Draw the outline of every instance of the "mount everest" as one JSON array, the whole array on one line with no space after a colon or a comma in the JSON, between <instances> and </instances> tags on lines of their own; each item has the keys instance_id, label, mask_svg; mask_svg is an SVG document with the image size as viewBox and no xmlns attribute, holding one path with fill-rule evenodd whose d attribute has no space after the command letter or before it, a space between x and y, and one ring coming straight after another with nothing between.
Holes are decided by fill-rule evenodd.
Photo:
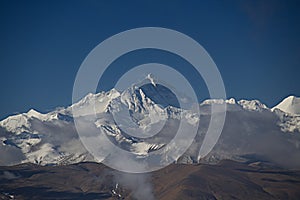
<instances>
[{"instance_id":1,"label":"mount everest","mask_svg":"<svg viewBox=\"0 0 300 200\"><path fill-rule=\"evenodd\" d=\"M294 167L300 167L300 98L289 96L272 109L257 100L236 100L232 98L228 100L214 99L208 99L199 104L200 116L194 114L191 104L191 109L185 109L179 108L178 102L175 96L171 91L148 78L143 86L139 87L135 85L122 92L113 89L109 91L95 94L90 93L76 103L66 108L60 108L44 114L32 109L26 113L10 116L0 122L0 165L11 165L28 162L44 165L56 165L76 163L84 161L98 161L89 153L80 140L74 122L74 117L83 118L96 114L96 119L87 127L86 132L100 130L105 133L111 142L125 150L131 152L137 156L146 156L150 153L157 152L162 160L169 160L160 150L174 137L178 128L179 121L183 121L187 133L199 124L193 143L181 157L175 158L176 162L187 163L203 162L208 163L215 163L223 159L242 160L247 160L251 159L269 161L283 166ZM226 120L221 136L212 151L205 157L199 158L199 150L208 127L211 115L211 105L226 105ZM147 133L160 131L157 135L148 135ZM78 111L74 116L73 109Z\"/></svg>"}]
</instances>

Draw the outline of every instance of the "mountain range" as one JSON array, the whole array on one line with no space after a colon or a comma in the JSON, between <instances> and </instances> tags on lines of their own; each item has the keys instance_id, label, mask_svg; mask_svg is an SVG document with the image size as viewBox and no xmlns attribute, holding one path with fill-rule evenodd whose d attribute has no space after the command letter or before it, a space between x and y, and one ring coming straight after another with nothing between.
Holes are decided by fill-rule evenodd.
<instances>
[{"instance_id":1,"label":"mountain range","mask_svg":"<svg viewBox=\"0 0 300 200\"><path fill-rule=\"evenodd\" d=\"M133 85L122 92L115 89L94 94L90 93L76 103L66 108L60 108L48 113L41 113L33 109L25 113L10 116L0 122L0 166L13 165L27 162L42 165L62 165L90 161L98 161L85 147L79 138L74 121L75 117L83 119L96 113L96 120L90 122L89 129L100 130L105 133L112 142L127 151L132 152L135 156L146 157L151 152L157 152L163 162L169 161L163 152L157 151L163 147L174 137L180 120L184 122L187 132L195 127L199 123L196 136L191 145L182 156L174 159L176 163L205 163L214 164L225 159L241 161L257 160L271 162L283 167L296 168L300 167L300 98L293 96L289 96L273 108L269 108L258 100L236 100L232 98L227 100L219 99L209 99L199 103L200 115L196 115L193 110L194 104L190 103L190 109L180 109L176 96L167 88L157 83L148 75L142 86ZM199 150L211 118L211 105L226 105L226 119L221 136L211 152L206 157L199 157ZM143 133L160 130L158 134L152 137ZM135 127L139 132L133 133ZM77 110L75 115L73 110ZM133 134L129 136L131 130Z\"/></svg>"}]
</instances>

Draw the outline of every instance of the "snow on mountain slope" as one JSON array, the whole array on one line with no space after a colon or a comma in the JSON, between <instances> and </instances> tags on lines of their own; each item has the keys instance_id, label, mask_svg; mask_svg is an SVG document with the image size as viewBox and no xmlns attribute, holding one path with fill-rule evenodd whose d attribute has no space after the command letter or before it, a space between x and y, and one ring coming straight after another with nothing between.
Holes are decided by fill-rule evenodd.
<instances>
[{"instance_id":1,"label":"snow on mountain slope","mask_svg":"<svg viewBox=\"0 0 300 200\"><path fill-rule=\"evenodd\" d=\"M66 111L68 113L72 113L72 109L76 109L77 111L77 116L73 116L76 117L81 116L90 115L94 113L100 113L105 112L109 105L112 100L120 96L120 94L117 90L113 89L107 92L103 92L95 94L90 93L83 98L83 99L67 108Z\"/></svg>"},{"instance_id":2,"label":"snow on mountain slope","mask_svg":"<svg viewBox=\"0 0 300 200\"><path fill-rule=\"evenodd\" d=\"M282 131L287 132L300 132L300 98L293 96L289 96L277 105L271 109L279 118L279 120L277 124L280 126Z\"/></svg>"},{"instance_id":3,"label":"snow on mountain slope","mask_svg":"<svg viewBox=\"0 0 300 200\"><path fill-rule=\"evenodd\" d=\"M263 111L269 110L269 108L264 104L257 100L243 100L243 99L238 101L233 98L231 98L227 100L219 99L208 99L204 101L199 105L203 107L208 106L213 104L217 105L222 104L227 104L227 111L239 111L243 110L254 111L262 112Z\"/></svg>"},{"instance_id":4,"label":"snow on mountain slope","mask_svg":"<svg viewBox=\"0 0 300 200\"><path fill-rule=\"evenodd\" d=\"M23 132L31 132L31 128L30 130L31 125L29 121L31 119L38 119L42 121L50 121L56 119L57 119L57 113L55 112L53 112L46 114L39 113L39 112L33 109L32 109L25 113L19 114L11 116L1 121L0 122L0 126L4 127L7 130L14 133L19 134Z\"/></svg>"},{"instance_id":5,"label":"snow on mountain slope","mask_svg":"<svg viewBox=\"0 0 300 200\"><path fill-rule=\"evenodd\" d=\"M236 100L233 98L231 98L227 100L219 99L208 99L203 101L200 105L204 105L219 104L225 104L223 103L232 104L236 104Z\"/></svg>"},{"instance_id":6,"label":"snow on mountain slope","mask_svg":"<svg viewBox=\"0 0 300 200\"><path fill-rule=\"evenodd\" d=\"M180 120L183 120L186 132L190 130L200 122L199 130L194 142L182 158L178 158L178 162L198 162L198 155L200 146L209 124L211 105L226 104L227 108L227 117L221 138L211 153L205 158L201 158L201 161L212 163L222 159L239 159L246 154L261 154L273 157L272 152L278 152L277 159L282 158L281 154L289 153L290 157L297 161L300 157L300 140L299 136L300 126L300 117L296 115L299 111L297 106L299 98L288 98L271 110L265 105L257 100L236 100L232 98L228 100L212 99L206 100L200 104L200 116L195 115L194 111L178 108L178 102L174 94L166 88L156 83L152 77L147 77L147 85L136 84L122 92L113 89L109 91L95 94L89 94L76 103L66 108L62 108L43 114L33 110L6 118L0 122L0 153L7 155L0 160L0 165L6 165L24 162L30 162L40 164L66 164L84 161L92 161L93 157L88 152L80 141L73 121L74 117L84 118L96 112L97 120L91 122L87 127L103 131L110 139L114 143L124 149L133 153L138 156L146 156L150 152L156 152L167 144L177 132ZM153 132L158 134L148 138L147 134ZM72 114L75 108L78 112L76 116ZM170 159L162 155L162 159Z\"/></svg>"},{"instance_id":7,"label":"snow on mountain slope","mask_svg":"<svg viewBox=\"0 0 300 200\"><path fill-rule=\"evenodd\" d=\"M132 146L129 149L140 155L139 149L146 153L149 149L155 149L156 143L145 144L143 151L140 144L136 147L131 145L136 141L132 137L128 137L122 128L122 123L116 126L113 120L109 118L110 114L116 114L123 120L123 124L128 125L128 121L133 119L135 126L139 127L141 137L144 132L155 131L156 126L160 129L163 125L163 121L169 117L180 118L178 110L163 108L162 102L166 106L166 99L162 94L165 90L156 93L158 85L153 85L153 81L148 86L144 86L140 88L133 86L121 93L114 89L96 94L89 94L81 100L65 109L61 108L49 113L43 114L33 110L26 113L11 116L0 122L0 126L4 128L0 150L9 146L14 151L22 152L26 158L18 162L31 162L41 164L54 164L78 162L91 159L91 157L81 143L76 132L72 118L88 116L96 112L98 119L94 123L95 126L104 131L117 142L125 146ZM191 123L195 123L195 119L191 114L186 112L186 117ZM161 104L158 104L147 96L144 91L155 95L155 100ZM72 116L72 112L75 108L78 111L76 116ZM119 115L123 112L128 115Z\"/></svg>"},{"instance_id":8,"label":"snow on mountain slope","mask_svg":"<svg viewBox=\"0 0 300 200\"><path fill-rule=\"evenodd\" d=\"M273 112L279 117L279 120L277 124L280 126L282 131L285 132L300 132L300 115L296 115L288 113L285 112L281 110L276 108Z\"/></svg>"},{"instance_id":9,"label":"snow on mountain slope","mask_svg":"<svg viewBox=\"0 0 300 200\"><path fill-rule=\"evenodd\" d=\"M279 109L284 112L291 114L300 115L300 98L294 96L290 96L284 99L284 100L274 107L273 106L272 110Z\"/></svg>"},{"instance_id":10,"label":"snow on mountain slope","mask_svg":"<svg viewBox=\"0 0 300 200\"><path fill-rule=\"evenodd\" d=\"M264 110L268 110L267 106L261 103L260 101L256 100L242 100L238 101L238 104L242 106L245 110L254 111L258 111L260 112Z\"/></svg>"}]
</instances>

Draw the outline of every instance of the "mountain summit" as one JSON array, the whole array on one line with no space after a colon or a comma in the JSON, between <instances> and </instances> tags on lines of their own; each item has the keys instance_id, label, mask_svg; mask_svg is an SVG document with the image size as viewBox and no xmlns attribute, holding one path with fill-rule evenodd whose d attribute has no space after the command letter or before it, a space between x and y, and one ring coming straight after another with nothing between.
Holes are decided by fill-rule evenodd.
<instances>
[{"instance_id":1,"label":"mountain summit","mask_svg":"<svg viewBox=\"0 0 300 200\"><path fill-rule=\"evenodd\" d=\"M277 109L276 108L287 113L293 114L300 115L300 98L294 96L290 96L284 99L284 100L274 107L272 108L275 109Z\"/></svg>"}]
</instances>

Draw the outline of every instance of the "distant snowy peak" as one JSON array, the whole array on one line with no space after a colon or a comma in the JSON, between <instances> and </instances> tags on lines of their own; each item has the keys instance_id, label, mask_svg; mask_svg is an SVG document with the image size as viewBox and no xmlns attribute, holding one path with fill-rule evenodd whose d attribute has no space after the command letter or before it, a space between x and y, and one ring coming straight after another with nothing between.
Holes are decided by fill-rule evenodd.
<instances>
[{"instance_id":1,"label":"distant snowy peak","mask_svg":"<svg viewBox=\"0 0 300 200\"><path fill-rule=\"evenodd\" d=\"M252 111L256 111L260 112L264 110L269 110L269 108L264 104L257 100L241 100L237 101L233 98L231 98L227 100L219 99L208 99L204 101L200 104L200 106L207 105L218 104L222 104L226 103L226 104L231 106L232 107L227 107L227 110L232 110L233 107L232 106L236 107L240 107L245 110ZM235 108L234 110L236 110Z\"/></svg>"},{"instance_id":2,"label":"distant snowy peak","mask_svg":"<svg viewBox=\"0 0 300 200\"><path fill-rule=\"evenodd\" d=\"M242 100L238 101L238 104L242 106L243 108L243 109L251 111L258 111L260 112L264 110L268 110L269 108L264 104L257 100Z\"/></svg>"},{"instance_id":3,"label":"distant snowy peak","mask_svg":"<svg viewBox=\"0 0 300 200\"><path fill-rule=\"evenodd\" d=\"M59 113L56 111L51 112L44 114L41 113L33 109L31 109L26 113L25 113L29 118L33 118L37 119L41 121L48 121L55 120L59 118Z\"/></svg>"},{"instance_id":4,"label":"distant snowy peak","mask_svg":"<svg viewBox=\"0 0 300 200\"><path fill-rule=\"evenodd\" d=\"M30 117L41 118L45 118L45 114L40 113L37 111L33 109L31 109L27 112L27 116Z\"/></svg>"},{"instance_id":5,"label":"distant snowy peak","mask_svg":"<svg viewBox=\"0 0 300 200\"><path fill-rule=\"evenodd\" d=\"M225 104L223 103L232 104L236 104L236 100L233 98L231 98L227 100L219 99L207 99L203 101L200 105L204 105L219 104Z\"/></svg>"},{"instance_id":6,"label":"distant snowy peak","mask_svg":"<svg viewBox=\"0 0 300 200\"><path fill-rule=\"evenodd\" d=\"M271 109L273 110L277 109L276 108L287 113L295 115L300 115L300 97L290 96L284 99L284 100L274 107Z\"/></svg>"},{"instance_id":7,"label":"distant snowy peak","mask_svg":"<svg viewBox=\"0 0 300 200\"><path fill-rule=\"evenodd\" d=\"M0 122L0 126L4 127L7 131L15 132L16 133L20 133L26 131L30 128L30 124L28 121L29 117L25 114L27 113L22 113L24 114L19 114L11 116L8 117Z\"/></svg>"},{"instance_id":8,"label":"distant snowy peak","mask_svg":"<svg viewBox=\"0 0 300 200\"><path fill-rule=\"evenodd\" d=\"M37 119L41 121L49 121L55 119L59 118L58 117L57 113L53 112L52 112L45 114L40 113L37 111L33 109L30 109L27 113L23 113L15 115L10 116L0 122L0 126L4 127L7 131L13 132L17 134L24 132L28 132L32 131L30 129L31 125L30 120L35 119Z\"/></svg>"}]
</instances>

